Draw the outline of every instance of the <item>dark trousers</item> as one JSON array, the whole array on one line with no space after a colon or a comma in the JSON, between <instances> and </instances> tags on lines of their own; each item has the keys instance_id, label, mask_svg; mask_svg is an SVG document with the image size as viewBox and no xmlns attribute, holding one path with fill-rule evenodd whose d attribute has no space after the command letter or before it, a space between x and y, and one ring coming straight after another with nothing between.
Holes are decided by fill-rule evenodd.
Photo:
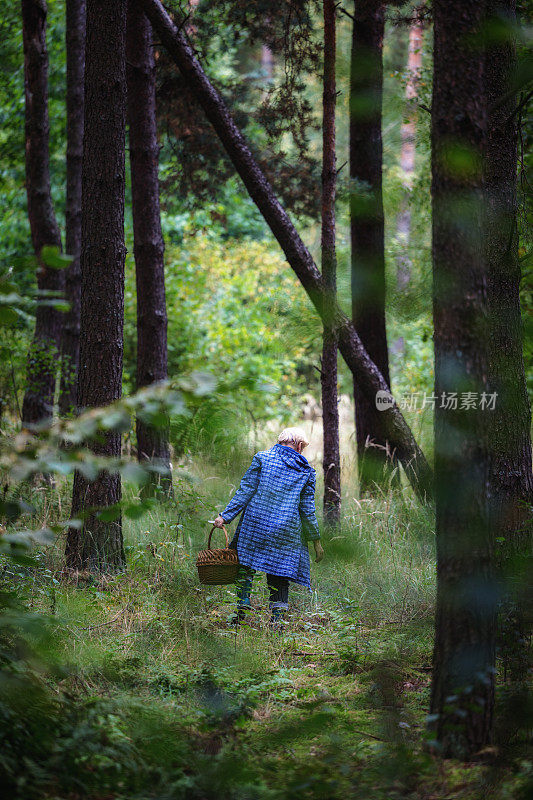
<instances>
[{"instance_id":1,"label":"dark trousers","mask_svg":"<svg viewBox=\"0 0 533 800\"><path fill-rule=\"evenodd\" d=\"M272 575L267 573L267 584L270 596L269 605L271 609L287 609L288 605L289 578L282 576ZM237 594L240 607L246 607L250 605L250 595L254 576L256 572L254 569L241 565L237 579Z\"/></svg>"}]
</instances>

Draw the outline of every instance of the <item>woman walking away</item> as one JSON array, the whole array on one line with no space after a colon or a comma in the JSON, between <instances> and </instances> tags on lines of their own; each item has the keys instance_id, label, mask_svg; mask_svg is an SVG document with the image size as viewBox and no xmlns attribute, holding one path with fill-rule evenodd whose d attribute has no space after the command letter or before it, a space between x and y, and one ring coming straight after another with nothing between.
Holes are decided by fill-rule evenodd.
<instances>
[{"instance_id":1,"label":"woman walking away","mask_svg":"<svg viewBox=\"0 0 533 800\"><path fill-rule=\"evenodd\" d=\"M217 528L231 521L242 512L231 547L236 547L241 565L237 582L238 604L234 622L241 622L251 607L250 596L253 578L256 571L266 571L270 595L271 625L277 628L288 607L288 587L290 581L310 587L310 560L307 542L313 541L317 563L323 558L314 501L316 474L302 453L308 442L303 431L298 428L287 428L278 436L278 443L269 450L256 454L237 491L226 507L214 522Z\"/></svg>"}]
</instances>

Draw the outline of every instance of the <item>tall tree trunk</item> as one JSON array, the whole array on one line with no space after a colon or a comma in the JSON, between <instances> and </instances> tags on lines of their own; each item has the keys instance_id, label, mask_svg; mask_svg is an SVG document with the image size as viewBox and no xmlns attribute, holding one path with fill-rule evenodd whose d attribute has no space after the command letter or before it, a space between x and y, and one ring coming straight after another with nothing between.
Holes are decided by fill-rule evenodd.
<instances>
[{"instance_id":1,"label":"tall tree trunk","mask_svg":"<svg viewBox=\"0 0 533 800\"><path fill-rule=\"evenodd\" d=\"M84 141L82 172L82 226L81 269L82 279L80 361L77 401L78 408L103 406L120 397L122 380L125 252L124 234L126 78L125 62L126 0L87 0ZM67 565L71 568L105 572L123 569L125 562L120 515L114 522L104 522L91 510L106 508L119 502L121 497L121 476L102 471L94 482L89 482L79 473L75 473L73 491L72 516L88 511L82 530L70 529L66 549ZM92 444L94 453L116 457L120 456L121 436L115 432L107 435L104 442Z\"/></svg>"},{"instance_id":2,"label":"tall tree trunk","mask_svg":"<svg viewBox=\"0 0 533 800\"><path fill-rule=\"evenodd\" d=\"M149 18L161 41L194 91L197 99L220 139L244 184L281 247L287 259L322 319L326 321L329 317L324 283L312 257L253 156L247 143L220 95L210 82L186 39L169 17L159 0L137 0ZM431 498L433 491L431 471L396 403L391 402L387 410L382 412L383 433L395 450L417 495L424 498ZM337 333L340 351L348 367L357 377L362 390L371 400L380 391L389 394L388 384L365 350L351 322L335 302L334 307L334 326Z\"/></svg>"},{"instance_id":3,"label":"tall tree trunk","mask_svg":"<svg viewBox=\"0 0 533 800\"><path fill-rule=\"evenodd\" d=\"M151 24L136 3L129 0L126 45L129 137L137 301L137 389L167 379L167 321L164 267L164 246L160 218L158 171L159 148L157 139L155 93L155 63L153 51ZM167 490L171 490L171 480L168 429L154 428L137 419L136 427L138 460L154 463L166 472L160 476ZM158 475L154 473L150 486L159 483Z\"/></svg>"},{"instance_id":4,"label":"tall tree trunk","mask_svg":"<svg viewBox=\"0 0 533 800\"><path fill-rule=\"evenodd\" d=\"M67 73L66 106L67 121L66 190L66 250L73 260L66 272L65 294L70 307L63 320L61 349L62 361L59 403L60 411L64 414L74 409L76 404L77 378L79 355L81 294L80 252L81 242L81 200L84 104L85 28L85 0L69 0L66 4L66 69Z\"/></svg>"},{"instance_id":5,"label":"tall tree trunk","mask_svg":"<svg viewBox=\"0 0 533 800\"><path fill-rule=\"evenodd\" d=\"M512 548L524 553L530 540L523 523L530 518L533 499L533 483L530 428L531 416L524 369L519 285L521 276L518 253L517 210L517 156L518 122L512 85L516 63L515 45L509 33L489 48L485 76L489 106L488 136L484 172L488 223L487 262L489 266L488 287L491 306L491 381L499 399L493 417L493 438L494 448L491 469L492 501L496 518ZM489 14L508 19L512 26L516 24L516 0L488 0Z\"/></svg>"},{"instance_id":6,"label":"tall tree trunk","mask_svg":"<svg viewBox=\"0 0 533 800\"><path fill-rule=\"evenodd\" d=\"M321 378L323 421L324 519L327 524L337 527L340 522L341 494L337 376L337 353L338 345L336 331L333 325L336 294L335 200L336 194L336 154L335 117L336 95L336 9L335 0L324 0L323 8L324 22L323 113L322 215L321 247L322 251L322 276L331 309L326 308L323 329L323 340Z\"/></svg>"},{"instance_id":7,"label":"tall tree trunk","mask_svg":"<svg viewBox=\"0 0 533 800\"><path fill-rule=\"evenodd\" d=\"M487 262L489 266L488 285L491 307L491 382L499 400L493 413L492 441L493 449L490 476L492 513L500 542L499 559L504 597L501 609L499 650L507 675L513 682L512 703L516 709L524 706L530 659L528 643L531 624L526 607L530 583L531 527L533 496L533 483L531 449L531 417L522 352L522 324L520 310L520 269L518 254L516 166L518 130L517 100L512 88L516 62L515 45L510 32L516 25L516 0L489 0L490 14L507 19L511 26L502 39L493 41L488 53L485 78L489 105L488 139L484 174L488 223ZM513 732L524 722L514 713L502 716ZM500 726L500 736L505 736L504 726Z\"/></svg>"},{"instance_id":8,"label":"tall tree trunk","mask_svg":"<svg viewBox=\"0 0 533 800\"><path fill-rule=\"evenodd\" d=\"M465 4L460 0L434 0L434 69L432 123L432 165L435 361L435 463L437 559L437 604L431 704L435 733L443 756L468 757L491 741L493 712L497 591L494 570L494 539L497 531L491 509L492 412L482 406L494 389L491 383L491 296L486 259L487 232L484 203L482 162L488 138L488 101L485 83L486 57L480 42L486 19L486 3ZM463 401L468 397L477 401L469 409ZM459 397L457 405L449 398Z\"/></svg>"},{"instance_id":9,"label":"tall tree trunk","mask_svg":"<svg viewBox=\"0 0 533 800\"><path fill-rule=\"evenodd\" d=\"M28 212L33 248L38 261L37 274L37 285L39 292L61 293L64 286L64 271L48 268L41 258L42 247L47 246L61 247L61 236L55 216L51 197L49 163L48 68L48 58L46 46L46 26L47 8L45 0L22 0L23 45L24 49L26 174L26 185ZM53 410L58 355L61 335L62 313L54 307L38 301L34 334L28 355L27 374L27 384L22 409L22 424L33 424L51 417Z\"/></svg>"},{"instance_id":10,"label":"tall tree trunk","mask_svg":"<svg viewBox=\"0 0 533 800\"><path fill-rule=\"evenodd\" d=\"M409 284L411 276L411 262L409 256L409 250L411 227L411 218L410 197L415 165L415 154L416 124L417 116L414 104L418 91L417 87L419 78L422 60L421 50L422 46L423 27L420 21L415 19L411 25L409 35L407 67L407 82L405 91L406 109L406 116L401 127L401 142L400 165L403 177L404 194L397 220L397 236L400 252L397 258L397 286L399 290L405 290Z\"/></svg>"},{"instance_id":11,"label":"tall tree trunk","mask_svg":"<svg viewBox=\"0 0 533 800\"><path fill-rule=\"evenodd\" d=\"M383 75L382 56L384 29L384 4L372 1L360 5L355 3L352 38L350 94L350 177L361 188L352 190L350 200L352 320L364 347L388 384L390 383L385 312L385 278L384 219L382 195L382 91ZM387 486L393 462L392 448L381 428L383 412L376 408L375 398L366 396L357 376L354 377L355 418L360 494L371 491L376 484Z\"/></svg>"}]
</instances>

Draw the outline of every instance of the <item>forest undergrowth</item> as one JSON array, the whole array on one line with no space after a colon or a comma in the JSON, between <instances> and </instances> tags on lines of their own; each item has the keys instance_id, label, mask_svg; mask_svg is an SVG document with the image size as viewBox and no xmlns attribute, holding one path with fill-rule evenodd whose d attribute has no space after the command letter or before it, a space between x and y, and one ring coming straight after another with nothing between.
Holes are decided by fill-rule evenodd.
<instances>
[{"instance_id":1,"label":"forest undergrowth","mask_svg":"<svg viewBox=\"0 0 533 800\"><path fill-rule=\"evenodd\" d=\"M0 707L6 722L14 721L12 744L0 757L13 779L13 797L88 798L166 798L240 800L311 798L432 798L517 797L531 767L523 763L518 774L494 765L442 762L431 753L425 727L431 669L434 580L434 535L431 509L420 506L407 489L360 502L349 495L350 475L346 475L343 528L323 535L326 559L312 568L312 591L292 587L290 612L281 635L269 631L265 577L257 577L250 620L236 629L228 623L233 606L233 588L200 586L195 569L196 554L204 545L214 509L223 506L237 476L195 460L174 475L175 493L173 501L158 500L143 517L124 519L128 572L98 579L82 573L73 578L62 571L61 542L37 552L33 566L4 564L4 576L16 581L19 596L30 611L15 646L18 668L2 687ZM69 486L60 482L53 488L34 487L31 498L38 511L31 523L50 524L64 515ZM20 773L21 755L28 768Z\"/></svg>"}]
</instances>

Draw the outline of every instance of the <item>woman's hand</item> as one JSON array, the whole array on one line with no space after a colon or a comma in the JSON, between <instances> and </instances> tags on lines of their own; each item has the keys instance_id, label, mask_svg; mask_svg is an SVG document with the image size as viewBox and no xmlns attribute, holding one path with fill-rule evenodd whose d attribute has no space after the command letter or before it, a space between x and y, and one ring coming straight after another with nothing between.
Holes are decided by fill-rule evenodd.
<instances>
[{"instance_id":1,"label":"woman's hand","mask_svg":"<svg viewBox=\"0 0 533 800\"><path fill-rule=\"evenodd\" d=\"M317 563L321 562L324 556L324 551L322 546L319 540L315 540L314 542L315 556L316 554L315 562Z\"/></svg>"},{"instance_id":2,"label":"woman's hand","mask_svg":"<svg viewBox=\"0 0 533 800\"><path fill-rule=\"evenodd\" d=\"M225 522L222 516L218 515L214 521L213 523L215 527L220 528L224 527Z\"/></svg>"}]
</instances>

